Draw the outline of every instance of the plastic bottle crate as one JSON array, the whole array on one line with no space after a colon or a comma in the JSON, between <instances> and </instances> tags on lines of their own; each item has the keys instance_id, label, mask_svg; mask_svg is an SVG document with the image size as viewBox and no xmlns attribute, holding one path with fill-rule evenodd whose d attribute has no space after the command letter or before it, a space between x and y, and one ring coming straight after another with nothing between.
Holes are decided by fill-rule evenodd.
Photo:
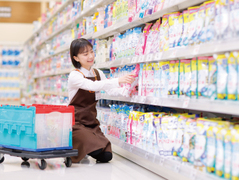
<instances>
[{"instance_id":1,"label":"plastic bottle crate","mask_svg":"<svg viewBox=\"0 0 239 180\"><path fill-rule=\"evenodd\" d=\"M0 146L8 148L15 149L31 151L44 151L60 149L72 149L72 126L75 122L74 115L74 107L72 106L41 105L34 104L31 106L12 106L4 105L0 106Z\"/></svg>"}]
</instances>

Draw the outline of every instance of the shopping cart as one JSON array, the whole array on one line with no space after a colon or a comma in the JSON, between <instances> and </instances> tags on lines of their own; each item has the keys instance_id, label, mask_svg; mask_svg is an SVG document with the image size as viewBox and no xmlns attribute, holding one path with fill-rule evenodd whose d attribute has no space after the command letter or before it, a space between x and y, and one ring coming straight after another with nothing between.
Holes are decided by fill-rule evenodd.
<instances>
[{"instance_id":1,"label":"shopping cart","mask_svg":"<svg viewBox=\"0 0 239 180\"><path fill-rule=\"evenodd\" d=\"M45 159L54 158L59 158L61 157L65 159L64 162L67 168L73 164L70 157L78 155L78 150L72 150L72 126L75 122L74 117L74 107L72 106L39 105L35 104L31 106L9 106L4 105L0 106L0 163L4 162L4 155L7 154L12 156L21 157L23 161L22 165L31 166L28 162L29 159L38 159L38 164L40 169L44 170L47 165Z\"/></svg>"}]
</instances>

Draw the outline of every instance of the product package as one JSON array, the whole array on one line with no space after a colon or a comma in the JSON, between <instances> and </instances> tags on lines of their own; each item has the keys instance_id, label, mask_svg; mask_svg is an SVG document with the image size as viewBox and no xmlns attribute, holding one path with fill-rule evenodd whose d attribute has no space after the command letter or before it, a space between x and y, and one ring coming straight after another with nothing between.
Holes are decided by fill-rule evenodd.
<instances>
[{"instance_id":1,"label":"product package","mask_svg":"<svg viewBox=\"0 0 239 180\"><path fill-rule=\"evenodd\" d=\"M216 98L216 94L217 80L217 64L216 60L212 57L209 57L208 60L209 65L207 66L209 66L209 70L208 85L208 98L213 100L214 99Z\"/></svg>"},{"instance_id":2,"label":"product package","mask_svg":"<svg viewBox=\"0 0 239 180\"><path fill-rule=\"evenodd\" d=\"M198 80L197 67L197 59L195 58L194 57L191 61L191 85L190 89L191 97L192 99L196 99L197 96L198 86L197 87L198 83L197 84Z\"/></svg>"},{"instance_id":3,"label":"product package","mask_svg":"<svg viewBox=\"0 0 239 180\"><path fill-rule=\"evenodd\" d=\"M217 55L217 99L227 99L227 86L228 72L227 73L228 66L227 68L228 64L228 61L225 55L226 54L219 54L221 55Z\"/></svg>"},{"instance_id":4,"label":"product package","mask_svg":"<svg viewBox=\"0 0 239 180\"><path fill-rule=\"evenodd\" d=\"M228 100L237 100L237 85L238 81L237 76L237 64L236 59L233 52L231 52L228 58L228 77L227 82L228 82L227 86Z\"/></svg>"},{"instance_id":5,"label":"product package","mask_svg":"<svg viewBox=\"0 0 239 180\"><path fill-rule=\"evenodd\" d=\"M209 75L208 57L198 57L198 62L197 64L198 68L197 72L198 78L198 83L197 81L198 87L197 98L199 99L203 99L208 98L208 85L209 79L208 75Z\"/></svg>"}]
</instances>

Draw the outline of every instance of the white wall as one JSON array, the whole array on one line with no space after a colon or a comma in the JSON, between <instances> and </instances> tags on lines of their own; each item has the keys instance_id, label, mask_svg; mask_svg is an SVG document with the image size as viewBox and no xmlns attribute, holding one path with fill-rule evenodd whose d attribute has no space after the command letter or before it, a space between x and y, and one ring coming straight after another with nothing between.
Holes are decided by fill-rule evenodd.
<instances>
[{"instance_id":1,"label":"white wall","mask_svg":"<svg viewBox=\"0 0 239 180\"><path fill-rule=\"evenodd\" d=\"M18 42L23 43L32 35L33 31L33 26L32 24L16 23L0 23L0 42Z\"/></svg>"}]
</instances>

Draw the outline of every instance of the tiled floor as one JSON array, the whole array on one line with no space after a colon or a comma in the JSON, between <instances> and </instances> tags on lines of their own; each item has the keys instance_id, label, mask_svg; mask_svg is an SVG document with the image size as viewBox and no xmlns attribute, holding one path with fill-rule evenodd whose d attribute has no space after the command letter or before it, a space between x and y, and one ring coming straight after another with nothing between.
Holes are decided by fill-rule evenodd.
<instances>
[{"instance_id":1,"label":"tiled floor","mask_svg":"<svg viewBox=\"0 0 239 180\"><path fill-rule=\"evenodd\" d=\"M47 160L48 167L43 171L38 168L37 160L30 160L30 168L21 167L22 159L5 155L5 160L0 166L0 179L3 180L95 180L93 179L102 180L159 180L164 179L157 175L119 156L114 153L114 158L110 163L102 164L96 164L94 159L90 158L84 161L79 164L73 164L71 168L66 168L63 163L63 159L51 159Z\"/></svg>"}]
</instances>

